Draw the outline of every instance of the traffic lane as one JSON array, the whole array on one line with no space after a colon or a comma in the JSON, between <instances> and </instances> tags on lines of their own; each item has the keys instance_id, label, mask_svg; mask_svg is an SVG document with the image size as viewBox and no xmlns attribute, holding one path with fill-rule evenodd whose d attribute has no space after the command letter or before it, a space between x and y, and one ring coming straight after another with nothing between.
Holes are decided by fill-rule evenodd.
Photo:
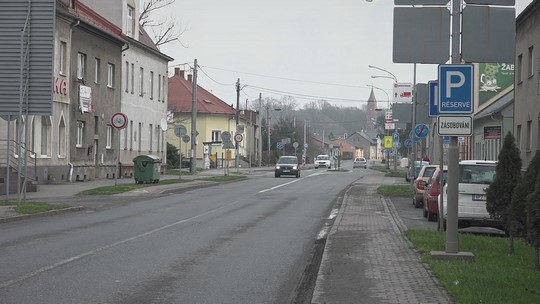
<instances>
[{"instance_id":1,"label":"traffic lane","mask_svg":"<svg viewBox=\"0 0 540 304\"><path fill-rule=\"evenodd\" d=\"M109 302L114 303L147 303L152 301L189 299L193 302L200 302L201 297L211 302L223 301L224 297L233 302L272 302L276 299L286 299L293 291L309 251L334 198L355 176L343 175L344 179L336 178L327 172L321 172L298 182L269 178L261 178L239 183L222 185L143 202L135 203L101 212L79 215L76 221L70 221L68 217L36 223L40 228L27 233L19 242L11 240L6 247L2 246L2 273L11 273L0 282L0 298L2 303L33 303L37 302L71 303Z\"/></svg>"}]
</instances>

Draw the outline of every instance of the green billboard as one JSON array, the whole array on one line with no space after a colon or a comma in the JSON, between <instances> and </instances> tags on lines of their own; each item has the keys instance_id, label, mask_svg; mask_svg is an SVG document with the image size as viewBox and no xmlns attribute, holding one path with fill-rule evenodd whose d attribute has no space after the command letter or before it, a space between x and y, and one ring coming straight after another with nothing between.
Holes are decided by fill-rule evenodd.
<instances>
[{"instance_id":1,"label":"green billboard","mask_svg":"<svg viewBox=\"0 0 540 304\"><path fill-rule=\"evenodd\" d=\"M496 96L514 83L514 64L496 63L480 63L479 66L479 106Z\"/></svg>"}]
</instances>

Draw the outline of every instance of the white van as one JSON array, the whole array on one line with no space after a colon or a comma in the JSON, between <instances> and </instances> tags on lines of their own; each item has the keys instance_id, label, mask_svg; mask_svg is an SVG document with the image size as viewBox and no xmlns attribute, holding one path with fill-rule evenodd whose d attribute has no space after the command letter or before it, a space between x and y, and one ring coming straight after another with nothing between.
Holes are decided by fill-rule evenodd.
<instances>
[{"instance_id":1,"label":"white van","mask_svg":"<svg viewBox=\"0 0 540 304\"><path fill-rule=\"evenodd\" d=\"M503 228L502 223L493 219L489 214L486 207L486 192L489 185L495 179L497 161L471 160L459 161L458 207L458 228L464 228L472 226L481 226L499 228ZM447 185L445 185L443 190L444 196L442 216L444 228L446 227L447 215Z\"/></svg>"}]
</instances>

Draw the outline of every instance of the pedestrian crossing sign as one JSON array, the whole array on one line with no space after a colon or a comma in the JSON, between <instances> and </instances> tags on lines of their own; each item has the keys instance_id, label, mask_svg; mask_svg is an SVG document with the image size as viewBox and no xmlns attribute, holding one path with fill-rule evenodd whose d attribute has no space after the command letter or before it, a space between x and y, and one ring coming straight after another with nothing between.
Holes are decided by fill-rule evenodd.
<instances>
[{"instance_id":1,"label":"pedestrian crossing sign","mask_svg":"<svg viewBox=\"0 0 540 304\"><path fill-rule=\"evenodd\" d=\"M391 148L393 147L393 143L392 136L384 136L384 148Z\"/></svg>"}]
</instances>

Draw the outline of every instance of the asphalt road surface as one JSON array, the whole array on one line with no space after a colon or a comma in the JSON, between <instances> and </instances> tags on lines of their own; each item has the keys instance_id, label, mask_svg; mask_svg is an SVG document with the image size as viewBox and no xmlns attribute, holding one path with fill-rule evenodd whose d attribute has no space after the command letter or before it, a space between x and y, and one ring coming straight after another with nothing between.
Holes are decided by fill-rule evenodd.
<instances>
[{"instance_id":1,"label":"asphalt road surface","mask_svg":"<svg viewBox=\"0 0 540 304\"><path fill-rule=\"evenodd\" d=\"M47 217L2 224L0 238L0 303L55 303L131 303L288 303L298 296L298 290L309 286L299 286L312 262L317 240L331 221L332 209L348 185L365 174L375 174L370 170L361 169L337 171L319 170L303 170L301 178L274 178L273 172L266 172L244 181L219 185L180 193L174 193L154 198L134 197L112 206L91 211Z\"/></svg>"}]
</instances>

